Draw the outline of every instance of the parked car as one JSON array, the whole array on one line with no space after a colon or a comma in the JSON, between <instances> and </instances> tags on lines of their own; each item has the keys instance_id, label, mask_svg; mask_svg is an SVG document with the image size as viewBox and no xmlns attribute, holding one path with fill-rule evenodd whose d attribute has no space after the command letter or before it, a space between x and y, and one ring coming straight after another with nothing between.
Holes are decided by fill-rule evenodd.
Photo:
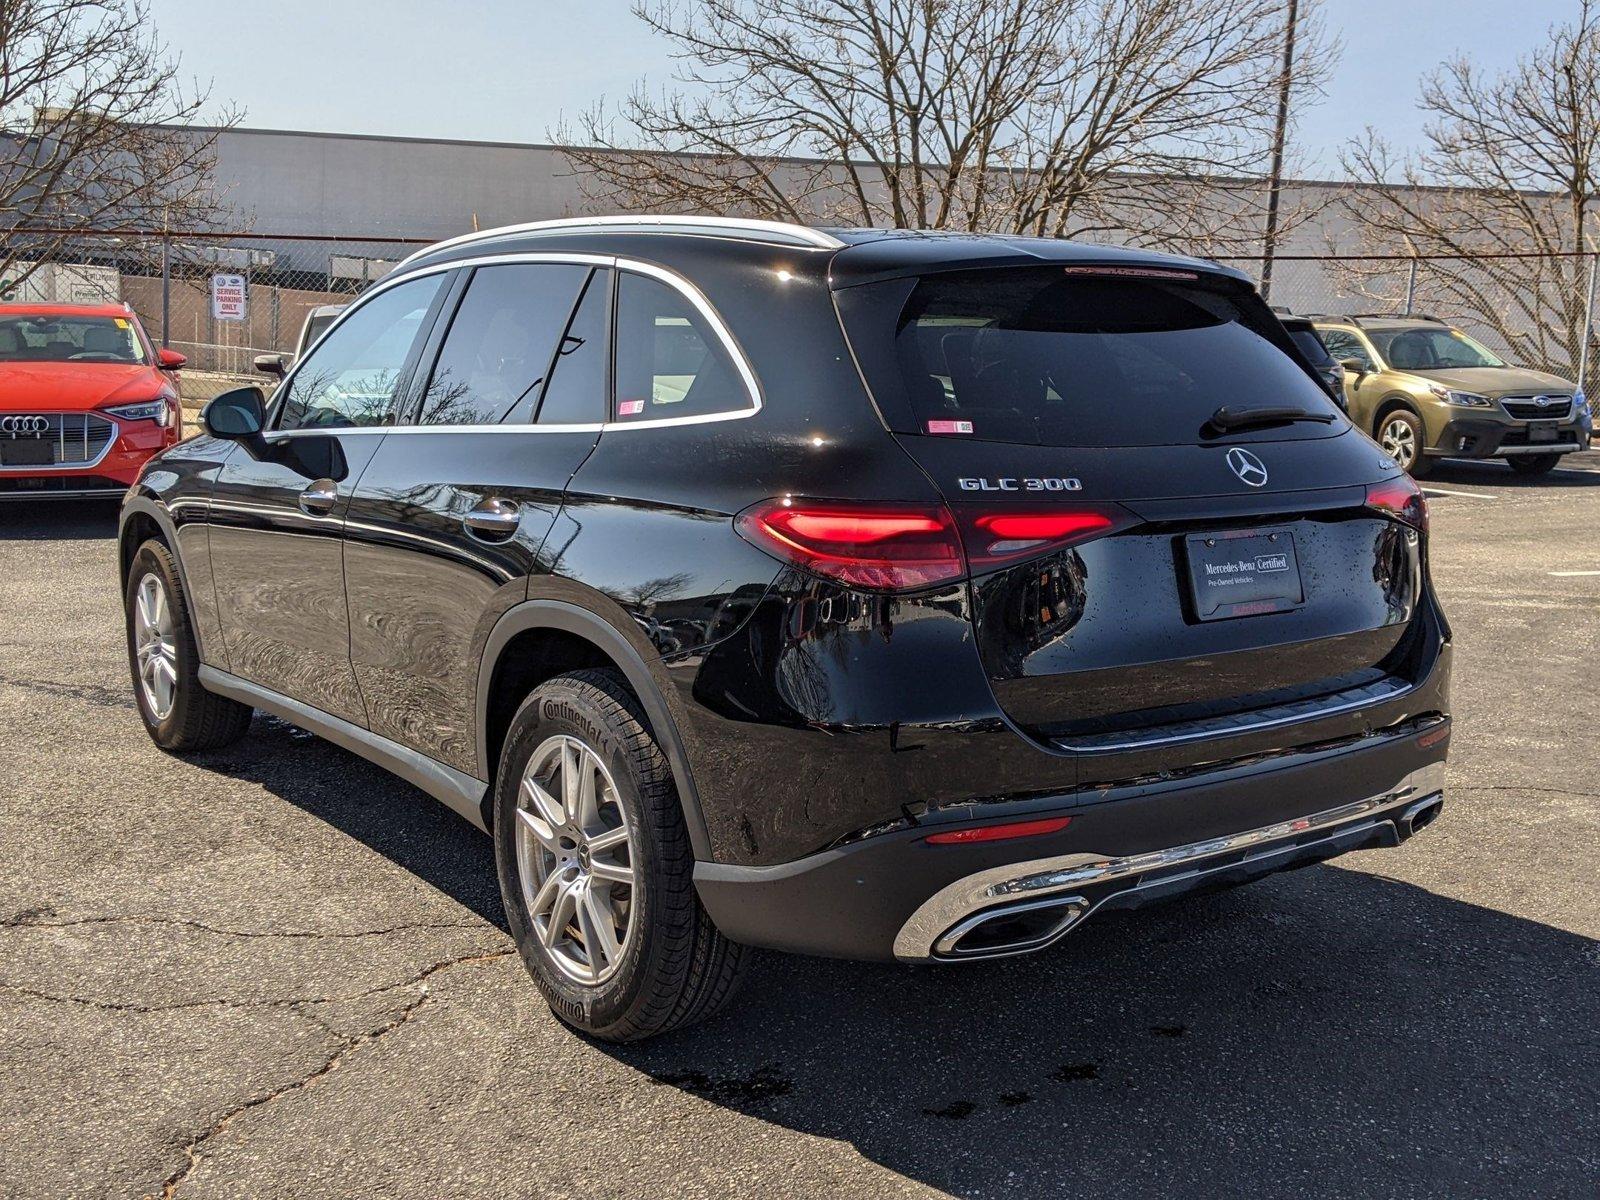
<instances>
[{"instance_id":1,"label":"parked car","mask_svg":"<svg viewBox=\"0 0 1600 1200\"><path fill-rule=\"evenodd\" d=\"M1328 350L1310 319L1288 313L1279 313L1279 319L1295 344L1314 370L1319 380L1343 412L1348 410L1344 389L1344 369Z\"/></svg>"},{"instance_id":2,"label":"parked car","mask_svg":"<svg viewBox=\"0 0 1600 1200\"><path fill-rule=\"evenodd\" d=\"M293 356L275 353L256 355L253 365L258 372L279 377L285 374L292 363L302 357L348 306L343 304L319 305L311 309L303 322Z\"/></svg>"},{"instance_id":3,"label":"parked car","mask_svg":"<svg viewBox=\"0 0 1600 1200\"><path fill-rule=\"evenodd\" d=\"M1436 458L1504 458L1517 473L1536 476L1553 470L1563 455L1589 448L1592 418L1589 402L1577 385L1550 373L1511 366L1463 332L1433 318L1356 317L1317 319L1315 328L1346 372L1345 384L1352 420L1378 440L1386 452L1415 477L1425 476Z\"/></svg>"},{"instance_id":4,"label":"parked car","mask_svg":"<svg viewBox=\"0 0 1600 1200\"><path fill-rule=\"evenodd\" d=\"M0 304L0 499L121 495L153 454L177 442L181 435L181 411L175 372L186 363L183 355L153 346L132 310L122 305Z\"/></svg>"},{"instance_id":5,"label":"parked car","mask_svg":"<svg viewBox=\"0 0 1600 1200\"><path fill-rule=\"evenodd\" d=\"M416 254L351 306L268 400L254 387L220 395L203 413L206 434L162 455L124 505L119 541L137 710L157 744L177 753L213 749L241 737L258 707L380 763L492 833L509 926L529 970L559 1018L602 1039L639 1039L710 1015L730 998L752 946L865 959L958 963L1051 946L1090 916L1409 838L1442 810L1451 639L1427 576L1427 512L1419 489L1336 410L1243 273L1195 260L1054 240L818 229L707 217L553 221L469 235Z\"/></svg>"}]
</instances>

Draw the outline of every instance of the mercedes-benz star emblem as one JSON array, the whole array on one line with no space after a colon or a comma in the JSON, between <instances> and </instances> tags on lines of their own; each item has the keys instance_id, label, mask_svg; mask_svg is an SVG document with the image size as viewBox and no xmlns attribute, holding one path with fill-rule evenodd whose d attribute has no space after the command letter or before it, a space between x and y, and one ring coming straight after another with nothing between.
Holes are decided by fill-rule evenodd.
<instances>
[{"instance_id":1,"label":"mercedes-benz star emblem","mask_svg":"<svg viewBox=\"0 0 1600 1200\"><path fill-rule=\"evenodd\" d=\"M50 428L50 422L48 418L38 415L9 415L0 417L0 433L15 435L31 434L38 435L48 432Z\"/></svg>"},{"instance_id":2,"label":"mercedes-benz star emblem","mask_svg":"<svg viewBox=\"0 0 1600 1200\"><path fill-rule=\"evenodd\" d=\"M1227 452L1226 461L1235 474L1247 485L1253 487L1262 487L1268 482L1267 469L1258 457L1245 449L1234 447Z\"/></svg>"}]
</instances>

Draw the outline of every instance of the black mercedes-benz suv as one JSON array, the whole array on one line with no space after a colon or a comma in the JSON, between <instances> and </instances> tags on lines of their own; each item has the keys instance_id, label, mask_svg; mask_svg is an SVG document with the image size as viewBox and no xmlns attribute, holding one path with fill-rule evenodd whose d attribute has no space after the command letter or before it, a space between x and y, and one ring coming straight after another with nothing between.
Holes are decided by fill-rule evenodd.
<instances>
[{"instance_id":1,"label":"black mercedes-benz suv","mask_svg":"<svg viewBox=\"0 0 1600 1200\"><path fill-rule=\"evenodd\" d=\"M179 752L213 748L244 735L254 708L276 714L385 766L493 834L508 921L528 968L560 1018L603 1039L639 1039L707 1016L729 999L752 947L905 962L978 960L1050 946L1094 914L1403 840L1438 815L1449 731L1449 631L1428 583L1426 509L1416 486L1340 413L1244 275L1203 261L1024 237L849 231L698 217L557 221L468 235L415 254L343 314L267 398L252 387L213 400L200 435L156 457L124 502L119 547L133 681L142 718L159 746Z\"/></svg>"}]
</instances>

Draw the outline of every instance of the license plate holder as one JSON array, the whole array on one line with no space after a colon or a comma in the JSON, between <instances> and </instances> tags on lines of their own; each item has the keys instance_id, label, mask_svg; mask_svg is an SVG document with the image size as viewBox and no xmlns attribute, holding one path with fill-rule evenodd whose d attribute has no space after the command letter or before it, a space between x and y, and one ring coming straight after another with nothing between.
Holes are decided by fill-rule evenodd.
<instances>
[{"instance_id":1,"label":"license plate holder","mask_svg":"<svg viewBox=\"0 0 1600 1200\"><path fill-rule=\"evenodd\" d=\"M53 466L55 442L43 439L0 439L0 466Z\"/></svg>"},{"instance_id":2,"label":"license plate holder","mask_svg":"<svg viewBox=\"0 0 1600 1200\"><path fill-rule=\"evenodd\" d=\"M1283 529L1224 531L1186 536L1185 551L1191 598L1197 619L1207 621L1289 611L1303 606L1305 598L1293 533Z\"/></svg>"},{"instance_id":3,"label":"license plate holder","mask_svg":"<svg viewBox=\"0 0 1600 1200\"><path fill-rule=\"evenodd\" d=\"M1558 438L1560 422L1555 421L1547 422L1531 422L1528 427L1528 438L1530 442L1544 443L1555 442Z\"/></svg>"}]
</instances>

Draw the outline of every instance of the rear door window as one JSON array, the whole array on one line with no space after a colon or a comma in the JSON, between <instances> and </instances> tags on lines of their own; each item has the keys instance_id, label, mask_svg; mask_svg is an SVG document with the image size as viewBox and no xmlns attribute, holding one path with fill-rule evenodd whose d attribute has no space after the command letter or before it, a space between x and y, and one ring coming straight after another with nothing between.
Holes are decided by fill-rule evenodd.
<instances>
[{"instance_id":1,"label":"rear door window","mask_svg":"<svg viewBox=\"0 0 1600 1200\"><path fill-rule=\"evenodd\" d=\"M499 423L518 408L530 414L536 406L555 353L590 268L572 264L535 263L488 266L476 269L450 324L422 400L419 423L425 425L482 425Z\"/></svg>"},{"instance_id":2,"label":"rear door window","mask_svg":"<svg viewBox=\"0 0 1600 1200\"><path fill-rule=\"evenodd\" d=\"M953 272L923 277L911 288L893 328L894 354L859 354L873 387L897 390L906 403L884 407L905 432L958 433L978 439L1069 447L1193 444L1217 408L1296 405L1318 412L1334 411L1327 395L1235 295L1232 281L1096 276L1049 267ZM1259 437L1316 437L1337 434L1339 426L1307 423L1251 431ZM862 312L860 303L841 309Z\"/></svg>"},{"instance_id":3,"label":"rear door window","mask_svg":"<svg viewBox=\"0 0 1600 1200\"><path fill-rule=\"evenodd\" d=\"M707 318L682 292L658 279L628 271L619 272L616 325L616 420L623 424L647 420L711 416L752 408L752 397L720 337Z\"/></svg>"},{"instance_id":4,"label":"rear door window","mask_svg":"<svg viewBox=\"0 0 1600 1200\"><path fill-rule=\"evenodd\" d=\"M606 421L609 398L607 387L607 336L610 319L611 269L596 267L587 281L580 301L562 337L541 402L537 407L537 422L544 425L597 424ZM527 423L535 409L519 407L507 420L513 423Z\"/></svg>"}]
</instances>

